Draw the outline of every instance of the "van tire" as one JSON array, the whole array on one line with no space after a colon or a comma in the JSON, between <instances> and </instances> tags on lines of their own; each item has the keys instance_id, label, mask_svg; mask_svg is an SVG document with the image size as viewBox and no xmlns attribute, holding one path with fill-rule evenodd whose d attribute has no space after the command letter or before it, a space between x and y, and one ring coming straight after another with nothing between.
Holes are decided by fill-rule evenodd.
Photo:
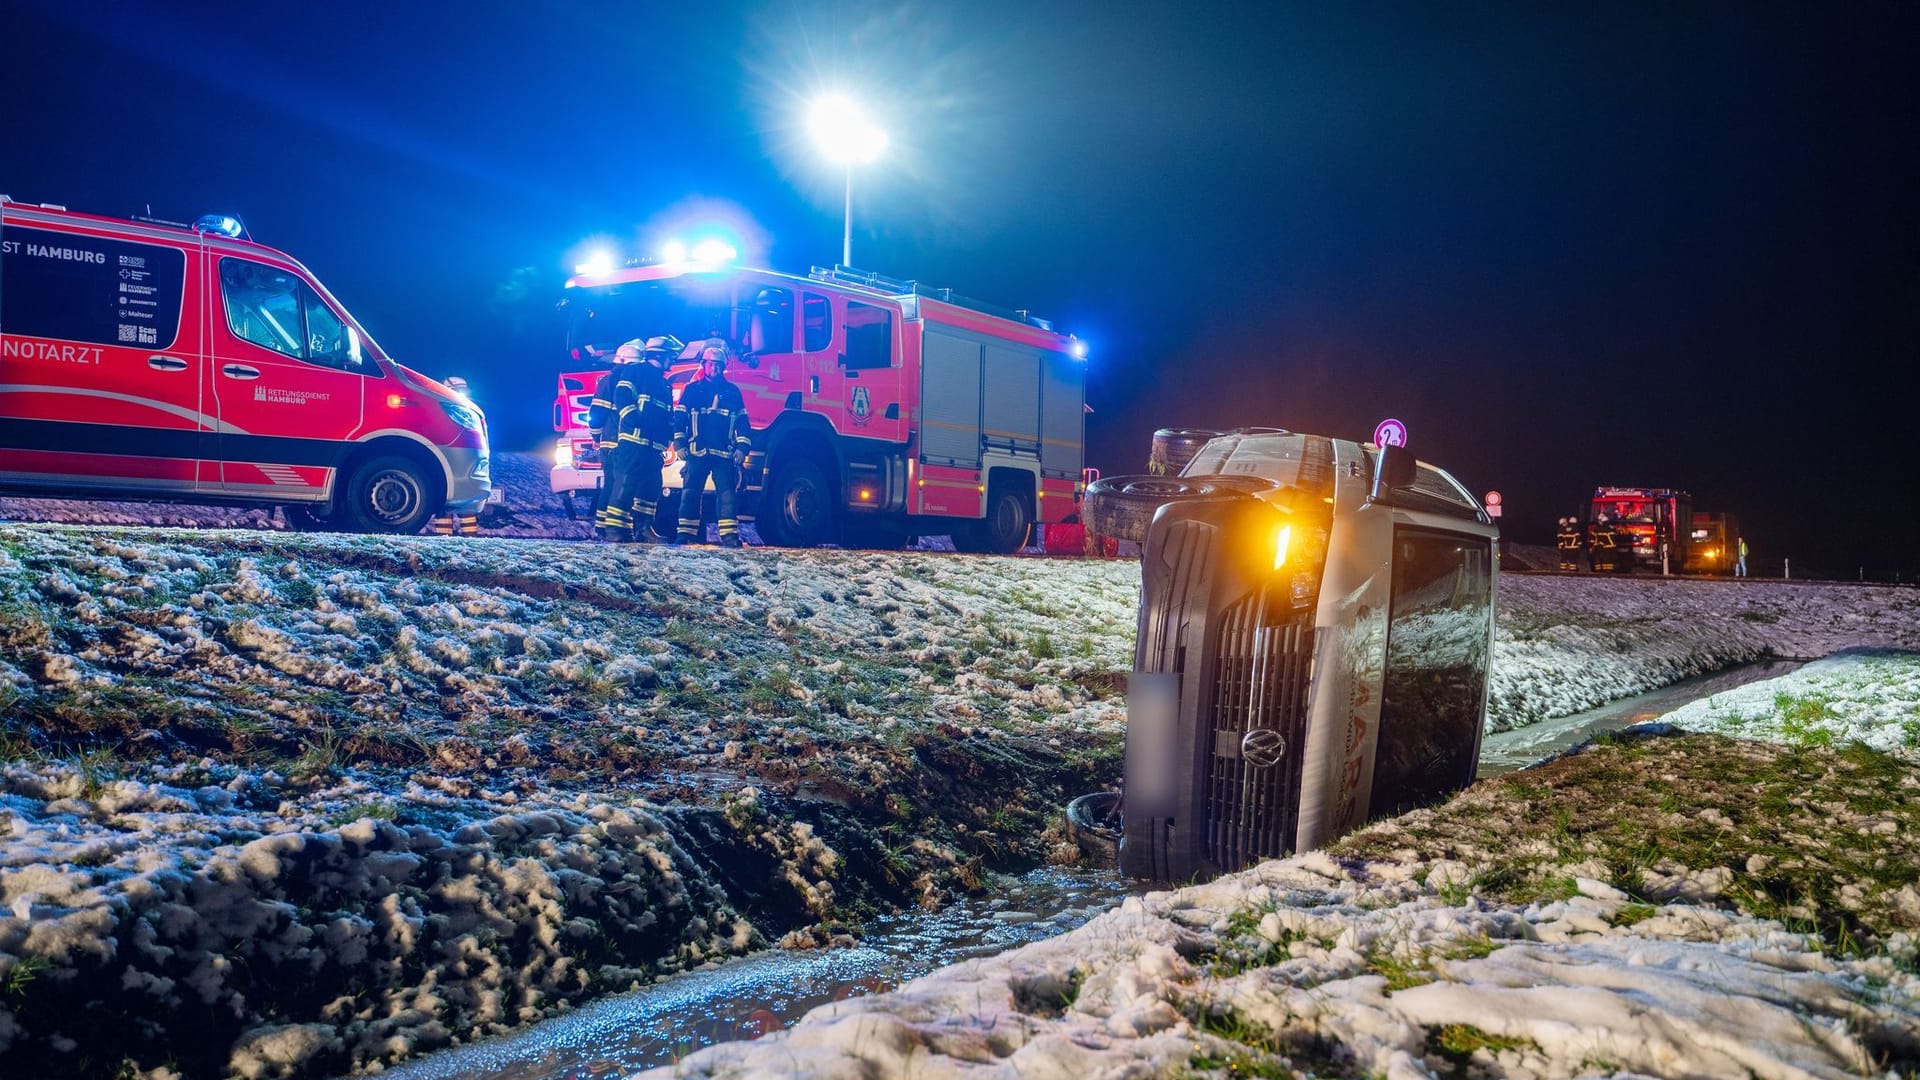
<instances>
[{"instance_id":1,"label":"van tire","mask_svg":"<svg viewBox=\"0 0 1920 1080\"><path fill-rule=\"evenodd\" d=\"M1177 476L1205 444L1224 433L1213 429L1162 428L1153 434L1147 473L1154 476Z\"/></svg>"},{"instance_id":2,"label":"van tire","mask_svg":"<svg viewBox=\"0 0 1920 1080\"><path fill-rule=\"evenodd\" d=\"M838 539L838 517L835 490L818 464L806 457L795 457L776 464L760 497L755 516L756 530L766 543L779 546L812 547Z\"/></svg>"},{"instance_id":3,"label":"van tire","mask_svg":"<svg viewBox=\"0 0 1920 1080\"><path fill-rule=\"evenodd\" d=\"M1102 538L1143 542L1156 511L1166 503L1247 498L1260 491L1278 487L1272 480L1244 475L1184 477L1148 475L1101 478L1089 486L1082 501L1081 515L1089 534Z\"/></svg>"},{"instance_id":4,"label":"van tire","mask_svg":"<svg viewBox=\"0 0 1920 1080\"><path fill-rule=\"evenodd\" d=\"M390 454L372 457L356 466L347 480L345 498L335 517L353 531L366 533L414 534L418 532L439 508L440 499L436 485L423 466L410 457Z\"/></svg>"}]
</instances>

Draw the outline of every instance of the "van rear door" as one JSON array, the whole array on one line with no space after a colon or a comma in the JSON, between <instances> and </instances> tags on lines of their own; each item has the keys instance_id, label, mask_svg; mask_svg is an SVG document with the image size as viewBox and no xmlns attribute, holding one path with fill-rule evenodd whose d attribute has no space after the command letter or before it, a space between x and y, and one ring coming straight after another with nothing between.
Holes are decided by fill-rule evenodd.
<instances>
[{"instance_id":1,"label":"van rear door","mask_svg":"<svg viewBox=\"0 0 1920 1080\"><path fill-rule=\"evenodd\" d=\"M347 321L293 268L210 249L206 268L210 354L207 396L217 404L221 427L218 449L222 492L275 500L316 501L325 498L339 462L362 427L368 382L384 376L371 360L356 363L351 357Z\"/></svg>"},{"instance_id":2,"label":"van rear door","mask_svg":"<svg viewBox=\"0 0 1920 1080\"><path fill-rule=\"evenodd\" d=\"M62 215L10 206L0 227L0 437L0 483L58 494L129 492L184 494L196 491L216 420L201 398L204 352L198 306L185 304L186 285L195 279L200 261L198 241L135 228L114 231Z\"/></svg>"}]
</instances>

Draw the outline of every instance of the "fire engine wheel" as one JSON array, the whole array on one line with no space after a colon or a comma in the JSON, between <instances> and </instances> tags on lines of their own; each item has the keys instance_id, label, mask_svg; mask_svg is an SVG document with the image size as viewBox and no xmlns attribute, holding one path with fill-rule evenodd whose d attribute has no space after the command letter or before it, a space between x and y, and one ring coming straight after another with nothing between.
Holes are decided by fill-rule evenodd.
<instances>
[{"instance_id":1,"label":"fire engine wheel","mask_svg":"<svg viewBox=\"0 0 1920 1080\"><path fill-rule=\"evenodd\" d=\"M1107 477L1094 482L1086 491L1080 512L1088 533L1097 537L1143 542L1157 508L1170 502L1245 498L1277 486L1273 481L1258 477L1240 475L1183 477L1150 475Z\"/></svg>"},{"instance_id":2,"label":"fire engine wheel","mask_svg":"<svg viewBox=\"0 0 1920 1080\"><path fill-rule=\"evenodd\" d=\"M410 458L394 455L372 458L359 466L348 480L346 500L339 515L346 524L360 532L409 534L417 532L432 515L435 508L434 488L424 468Z\"/></svg>"},{"instance_id":3,"label":"fire engine wheel","mask_svg":"<svg viewBox=\"0 0 1920 1080\"><path fill-rule=\"evenodd\" d=\"M1153 437L1147 473L1156 476L1176 476L1207 442L1224 433L1214 429L1185 429L1167 428L1156 431Z\"/></svg>"},{"instance_id":4,"label":"fire engine wheel","mask_svg":"<svg viewBox=\"0 0 1920 1080\"><path fill-rule=\"evenodd\" d=\"M957 550L970 553L1008 555L1016 553L1025 547L1031 533L1033 516L1030 503L1024 490L996 485L989 490L985 516L977 522L971 522L957 529L952 537Z\"/></svg>"},{"instance_id":5,"label":"fire engine wheel","mask_svg":"<svg viewBox=\"0 0 1920 1080\"><path fill-rule=\"evenodd\" d=\"M836 510L833 487L818 465L806 458L794 458L776 466L762 494L755 520L756 529L767 543L781 546L813 547L837 538Z\"/></svg>"}]
</instances>

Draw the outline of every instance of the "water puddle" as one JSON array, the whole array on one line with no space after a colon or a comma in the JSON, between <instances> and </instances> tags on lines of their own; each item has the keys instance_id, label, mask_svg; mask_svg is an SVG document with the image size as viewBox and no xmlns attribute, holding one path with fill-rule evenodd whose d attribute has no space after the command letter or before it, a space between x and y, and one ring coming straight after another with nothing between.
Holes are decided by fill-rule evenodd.
<instances>
[{"instance_id":1,"label":"water puddle","mask_svg":"<svg viewBox=\"0 0 1920 1080\"><path fill-rule=\"evenodd\" d=\"M1045 868L993 880L988 896L963 899L935 913L910 911L876 920L856 947L802 951L771 950L680 976L646 989L601 999L574 1011L497 1038L441 1052L385 1070L382 1080L450 1080L475 1076L511 1080L571 1080L624 1076L637 1070L668 1064L710 1043L754 1037L783 1027L820 1004L890 988L940 967L973 957L991 955L1073 929L1148 887L1121 880L1113 870Z\"/></svg>"},{"instance_id":2,"label":"water puddle","mask_svg":"<svg viewBox=\"0 0 1920 1080\"><path fill-rule=\"evenodd\" d=\"M1620 699L1587 711L1514 730L1490 734L1483 739L1477 777L1482 778L1522 768L1558 754L1597 735L1647 721L1708 696L1743 685L1786 675L1804 665L1804 661L1774 660L1738 666L1686 679L1633 697Z\"/></svg>"}]
</instances>

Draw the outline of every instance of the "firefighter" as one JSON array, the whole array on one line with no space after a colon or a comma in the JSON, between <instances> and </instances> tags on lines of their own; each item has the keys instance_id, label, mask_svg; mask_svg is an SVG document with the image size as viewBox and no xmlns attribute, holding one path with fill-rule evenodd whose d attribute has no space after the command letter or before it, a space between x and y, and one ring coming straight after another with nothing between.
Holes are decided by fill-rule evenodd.
<instances>
[{"instance_id":1,"label":"firefighter","mask_svg":"<svg viewBox=\"0 0 1920 1080\"><path fill-rule=\"evenodd\" d=\"M1630 565L1622 557L1614 527L1608 514L1601 512L1592 530L1591 541L1593 570L1600 571L1618 572L1628 569Z\"/></svg>"},{"instance_id":2,"label":"firefighter","mask_svg":"<svg viewBox=\"0 0 1920 1080\"><path fill-rule=\"evenodd\" d=\"M616 367L600 381L589 410L589 423L600 451L607 480L605 507L595 515L597 536L607 542L654 542L662 539L652 526L661 494L660 472L666 451L673 446L674 422L671 392L663 374L666 366L680 352L681 344L669 335L646 340L633 339L615 350Z\"/></svg>"},{"instance_id":3,"label":"firefighter","mask_svg":"<svg viewBox=\"0 0 1920 1080\"><path fill-rule=\"evenodd\" d=\"M724 339L709 338L702 347L702 372L684 388L675 411L677 433L675 447L686 461L675 543L698 543L703 533L702 497L709 476L715 485L720 545L733 549L741 546L735 507L739 471L751 446L750 427L741 391L725 378L729 351Z\"/></svg>"},{"instance_id":4,"label":"firefighter","mask_svg":"<svg viewBox=\"0 0 1920 1080\"><path fill-rule=\"evenodd\" d=\"M1576 519L1572 517L1563 517L1558 520L1557 546L1559 554L1559 570L1566 572L1577 572L1579 568L1579 557L1581 545Z\"/></svg>"},{"instance_id":5,"label":"firefighter","mask_svg":"<svg viewBox=\"0 0 1920 1080\"><path fill-rule=\"evenodd\" d=\"M432 533L439 536L476 536L479 530L479 514L475 512L463 512L457 513L444 509L429 522ZM469 385L463 377L452 376L445 379L445 385L463 397L468 397Z\"/></svg>"}]
</instances>

